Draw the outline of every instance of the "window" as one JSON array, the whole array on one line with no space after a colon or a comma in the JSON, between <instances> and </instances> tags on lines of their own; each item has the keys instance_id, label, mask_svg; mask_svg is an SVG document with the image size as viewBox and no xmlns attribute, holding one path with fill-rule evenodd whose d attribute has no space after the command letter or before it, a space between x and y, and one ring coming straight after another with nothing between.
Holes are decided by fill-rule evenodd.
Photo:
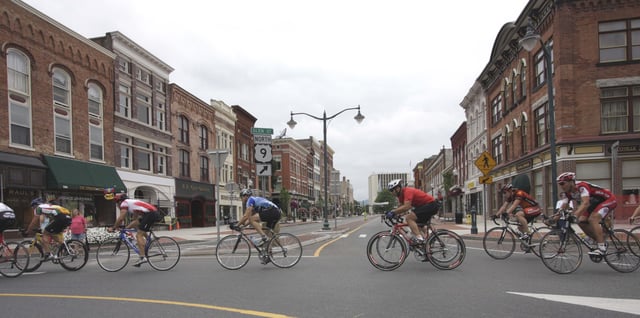
<instances>
[{"instance_id":1,"label":"window","mask_svg":"<svg viewBox=\"0 0 640 318\"><path fill-rule=\"evenodd\" d=\"M208 150L208 130L206 126L202 125L201 124L199 133L200 143L200 149L206 150L207 148Z\"/></svg>"},{"instance_id":2,"label":"window","mask_svg":"<svg viewBox=\"0 0 640 318\"><path fill-rule=\"evenodd\" d=\"M633 86L631 87L623 87L603 88L601 91L601 130L603 134L614 133L640 132L640 86Z\"/></svg>"},{"instance_id":3,"label":"window","mask_svg":"<svg viewBox=\"0 0 640 318\"><path fill-rule=\"evenodd\" d=\"M244 143L242 143L241 146L241 152L240 156L242 160L248 161L250 160L249 153L249 145Z\"/></svg>"},{"instance_id":4,"label":"window","mask_svg":"<svg viewBox=\"0 0 640 318\"><path fill-rule=\"evenodd\" d=\"M52 77L54 126L55 134L55 152L58 153L70 155L72 154L72 133L71 129L72 115L70 91L70 76L64 71L60 69L54 69Z\"/></svg>"},{"instance_id":5,"label":"window","mask_svg":"<svg viewBox=\"0 0 640 318\"><path fill-rule=\"evenodd\" d=\"M186 144L189 144L189 121L185 116L181 115L179 118L178 128L179 132L179 141Z\"/></svg>"},{"instance_id":6,"label":"window","mask_svg":"<svg viewBox=\"0 0 640 318\"><path fill-rule=\"evenodd\" d=\"M157 173L161 175L166 175L167 152L167 151L165 147L160 147L158 148L157 161Z\"/></svg>"},{"instance_id":7,"label":"window","mask_svg":"<svg viewBox=\"0 0 640 318\"><path fill-rule=\"evenodd\" d=\"M142 123L149 125L151 124L151 98L144 94L138 93L136 96L137 101L136 106L137 114L137 120Z\"/></svg>"},{"instance_id":8,"label":"window","mask_svg":"<svg viewBox=\"0 0 640 318\"><path fill-rule=\"evenodd\" d=\"M548 104L547 103L535 110L535 126L536 142L535 146L540 147L547 144L547 118L546 120L547 112L546 108Z\"/></svg>"},{"instance_id":9,"label":"window","mask_svg":"<svg viewBox=\"0 0 640 318\"><path fill-rule=\"evenodd\" d=\"M503 95L499 94L492 100L492 124L495 124L494 125L498 123L502 117L502 96Z\"/></svg>"},{"instance_id":10,"label":"window","mask_svg":"<svg viewBox=\"0 0 640 318\"><path fill-rule=\"evenodd\" d=\"M515 108L517 106L518 100L518 75L516 71L514 69L512 76L511 82L512 82L512 94L511 108Z\"/></svg>"},{"instance_id":11,"label":"window","mask_svg":"<svg viewBox=\"0 0 640 318\"><path fill-rule=\"evenodd\" d=\"M640 19L631 19L633 20L612 21L599 23L599 40L600 62L604 63L611 62L619 62L636 60L640 60Z\"/></svg>"},{"instance_id":12,"label":"window","mask_svg":"<svg viewBox=\"0 0 640 318\"><path fill-rule=\"evenodd\" d=\"M504 84L502 89L503 91L504 97L503 97L505 105L504 110L504 114L505 114L510 110L511 95L511 88L508 77L504 79Z\"/></svg>"},{"instance_id":13,"label":"window","mask_svg":"<svg viewBox=\"0 0 640 318\"><path fill-rule=\"evenodd\" d=\"M100 160L104 160L103 145L103 128L102 115L103 111L102 100L102 91L96 84L89 84L88 91L88 108L90 117L89 120L90 159Z\"/></svg>"},{"instance_id":14,"label":"window","mask_svg":"<svg viewBox=\"0 0 640 318\"><path fill-rule=\"evenodd\" d=\"M127 145L121 145L120 162L120 166L123 168L132 168L131 165L131 147Z\"/></svg>"},{"instance_id":15,"label":"window","mask_svg":"<svg viewBox=\"0 0 640 318\"><path fill-rule=\"evenodd\" d=\"M148 85L151 85L151 78L150 73L142 69L138 68L136 72L136 79Z\"/></svg>"},{"instance_id":16,"label":"window","mask_svg":"<svg viewBox=\"0 0 640 318\"><path fill-rule=\"evenodd\" d=\"M527 96L526 81L526 65L524 61L521 63L520 72L520 84L521 98L523 98Z\"/></svg>"},{"instance_id":17,"label":"window","mask_svg":"<svg viewBox=\"0 0 640 318\"><path fill-rule=\"evenodd\" d=\"M156 125L158 129L162 131L166 131L167 130L166 121L166 113L165 106L164 102L160 102L157 104L156 115Z\"/></svg>"},{"instance_id":18,"label":"window","mask_svg":"<svg viewBox=\"0 0 640 318\"><path fill-rule=\"evenodd\" d=\"M497 164L499 164L503 162L502 136L503 135L499 135L493 139L492 140L492 144L493 156Z\"/></svg>"},{"instance_id":19,"label":"window","mask_svg":"<svg viewBox=\"0 0 640 318\"><path fill-rule=\"evenodd\" d=\"M123 72L130 75L131 73L131 66L129 62L125 60L120 59L118 62L118 67L119 71Z\"/></svg>"},{"instance_id":20,"label":"window","mask_svg":"<svg viewBox=\"0 0 640 318\"><path fill-rule=\"evenodd\" d=\"M546 82L546 67L547 67L544 56L544 50L540 49L535 55L534 59L535 81L535 87L538 87L542 85ZM553 54L553 40L548 40L545 44L548 49L550 56L551 65L550 65L552 75L554 72L554 68L553 64L554 59Z\"/></svg>"},{"instance_id":21,"label":"window","mask_svg":"<svg viewBox=\"0 0 640 318\"><path fill-rule=\"evenodd\" d=\"M130 88L129 86L124 85L120 84L119 89L119 105L117 113L125 117L130 118L131 97Z\"/></svg>"},{"instance_id":22,"label":"window","mask_svg":"<svg viewBox=\"0 0 640 318\"><path fill-rule=\"evenodd\" d=\"M505 147L504 155L505 163L513 158L512 150L513 152L513 135L509 126L508 124L505 128L504 133L504 149Z\"/></svg>"},{"instance_id":23,"label":"window","mask_svg":"<svg viewBox=\"0 0 640 318\"><path fill-rule=\"evenodd\" d=\"M146 171L150 172L152 167L151 156L151 144L141 140L135 140L134 145L136 146L135 151L136 170Z\"/></svg>"},{"instance_id":24,"label":"window","mask_svg":"<svg viewBox=\"0 0 640 318\"><path fill-rule=\"evenodd\" d=\"M205 156L201 156L200 159L200 181L209 181L209 159Z\"/></svg>"},{"instance_id":25,"label":"window","mask_svg":"<svg viewBox=\"0 0 640 318\"><path fill-rule=\"evenodd\" d=\"M155 89L160 92L164 94L166 94L166 84L164 81L157 79L155 82Z\"/></svg>"},{"instance_id":26,"label":"window","mask_svg":"<svg viewBox=\"0 0 640 318\"><path fill-rule=\"evenodd\" d=\"M7 78L9 98L10 136L10 144L17 145L32 147L31 99L30 84L31 77L30 62L26 55L16 50L10 49L7 52Z\"/></svg>"},{"instance_id":27,"label":"window","mask_svg":"<svg viewBox=\"0 0 640 318\"><path fill-rule=\"evenodd\" d=\"M179 156L180 176L183 177L190 177L190 173L189 168L190 164L189 163L189 154L190 153L185 150L179 150Z\"/></svg>"},{"instance_id":28,"label":"window","mask_svg":"<svg viewBox=\"0 0 640 318\"><path fill-rule=\"evenodd\" d=\"M527 153L528 149L528 141L527 143L528 137L527 138L528 130L528 125L527 118L523 115L521 118L520 132L521 144L521 154L523 155Z\"/></svg>"}]
</instances>

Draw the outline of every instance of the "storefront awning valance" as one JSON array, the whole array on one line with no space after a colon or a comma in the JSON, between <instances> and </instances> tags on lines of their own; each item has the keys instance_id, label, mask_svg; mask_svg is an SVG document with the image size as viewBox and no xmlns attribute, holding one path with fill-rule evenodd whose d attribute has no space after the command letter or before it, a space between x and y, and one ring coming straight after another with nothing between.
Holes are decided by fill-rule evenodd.
<instances>
[{"instance_id":1,"label":"storefront awning valance","mask_svg":"<svg viewBox=\"0 0 640 318\"><path fill-rule=\"evenodd\" d=\"M50 189L60 189L98 191L102 191L106 188L114 187L116 192L126 192L126 188L117 173L114 167L86 162L55 157L44 155L44 161L48 167L47 176L47 184Z\"/></svg>"},{"instance_id":2,"label":"storefront awning valance","mask_svg":"<svg viewBox=\"0 0 640 318\"><path fill-rule=\"evenodd\" d=\"M12 153L0 152L0 163L12 164L15 165L26 166L45 169L46 167L39 158L32 157L15 154Z\"/></svg>"}]
</instances>

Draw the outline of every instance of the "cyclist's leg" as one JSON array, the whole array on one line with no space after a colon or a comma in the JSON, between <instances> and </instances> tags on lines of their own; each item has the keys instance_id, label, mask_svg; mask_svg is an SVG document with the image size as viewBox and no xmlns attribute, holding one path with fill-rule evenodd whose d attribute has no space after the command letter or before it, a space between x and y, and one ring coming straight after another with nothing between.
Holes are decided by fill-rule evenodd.
<instances>
[{"instance_id":1,"label":"cyclist's leg","mask_svg":"<svg viewBox=\"0 0 640 318\"><path fill-rule=\"evenodd\" d=\"M157 219L157 212L147 212L141 214L137 220L132 222L129 226L130 227L137 225L138 230L136 234L137 245L140 252L140 257L141 259L146 257L146 251L147 239L148 233L154 224Z\"/></svg>"},{"instance_id":2,"label":"cyclist's leg","mask_svg":"<svg viewBox=\"0 0 640 318\"><path fill-rule=\"evenodd\" d=\"M518 228L522 234L529 234L529 231L527 219L526 219L524 210L517 210L519 211L515 212L515 216L519 223Z\"/></svg>"},{"instance_id":3,"label":"cyclist's leg","mask_svg":"<svg viewBox=\"0 0 640 318\"><path fill-rule=\"evenodd\" d=\"M266 236L263 230L262 229L262 221L259 213L255 213L249 217L249 221L251 225L263 238L266 237Z\"/></svg>"},{"instance_id":4,"label":"cyclist's leg","mask_svg":"<svg viewBox=\"0 0 640 318\"><path fill-rule=\"evenodd\" d=\"M58 215L45 227L42 233L42 245L45 256L50 255L51 251L50 240L52 239L59 244L63 244L62 240L58 234L61 233L68 224L66 224L66 218L62 215Z\"/></svg>"}]
</instances>

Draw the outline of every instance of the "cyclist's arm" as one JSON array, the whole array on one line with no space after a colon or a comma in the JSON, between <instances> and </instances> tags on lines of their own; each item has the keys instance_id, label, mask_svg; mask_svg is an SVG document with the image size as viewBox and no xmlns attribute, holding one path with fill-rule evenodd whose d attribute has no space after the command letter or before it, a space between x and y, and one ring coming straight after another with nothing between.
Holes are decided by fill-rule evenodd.
<instances>
[{"instance_id":1,"label":"cyclist's arm","mask_svg":"<svg viewBox=\"0 0 640 318\"><path fill-rule=\"evenodd\" d=\"M507 208L509 203L506 201L505 201L496 213L495 216L499 216L504 213Z\"/></svg>"},{"instance_id":2,"label":"cyclist's arm","mask_svg":"<svg viewBox=\"0 0 640 318\"><path fill-rule=\"evenodd\" d=\"M411 202L412 201L408 200L403 203L403 204L396 208L391 210L395 215L401 214L407 211L411 210L412 206Z\"/></svg>"},{"instance_id":3,"label":"cyclist's arm","mask_svg":"<svg viewBox=\"0 0 640 318\"><path fill-rule=\"evenodd\" d=\"M506 212L507 214L511 214L520 204L522 200L520 198L516 198L509 207Z\"/></svg>"},{"instance_id":4,"label":"cyclist's arm","mask_svg":"<svg viewBox=\"0 0 640 318\"><path fill-rule=\"evenodd\" d=\"M239 226L243 225L249 221L249 219L253 213L253 206L246 207L244 215L239 220L237 225Z\"/></svg>"},{"instance_id":5,"label":"cyclist's arm","mask_svg":"<svg viewBox=\"0 0 640 318\"><path fill-rule=\"evenodd\" d=\"M122 224L125 218L128 213L128 208L121 208L120 211L120 213L112 229L114 229Z\"/></svg>"},{"instance_id":6,"label":"cyclist's arm","mask_svg":"<svg viewBox=\"0 0 640 318\"><path fill-rule=\"evenodd\" d=\"M584 196L581 196L581 201L580 205L576 208L574 212L574 216L579 217L583 212L587 210L590 204L590 196L588 195Z\"/></svg>"}]
</instances>

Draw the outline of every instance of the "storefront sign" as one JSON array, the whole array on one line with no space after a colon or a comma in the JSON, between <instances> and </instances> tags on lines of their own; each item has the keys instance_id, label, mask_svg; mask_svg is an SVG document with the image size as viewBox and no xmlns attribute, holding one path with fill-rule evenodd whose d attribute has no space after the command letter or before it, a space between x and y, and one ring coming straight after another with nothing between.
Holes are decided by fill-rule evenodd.
<instances>
[{"instance_id":1,"label":"storefront sign","mask_svg":"<svg viewBox=\"0 0 640 318\"><path fill-rule=\"evenodd\" d=\"M209 184L196 182L184 180L176 179L176 197L189 197L202 196L208 200L214 200L214 184Z\"/></svg>"}]
</instances>

